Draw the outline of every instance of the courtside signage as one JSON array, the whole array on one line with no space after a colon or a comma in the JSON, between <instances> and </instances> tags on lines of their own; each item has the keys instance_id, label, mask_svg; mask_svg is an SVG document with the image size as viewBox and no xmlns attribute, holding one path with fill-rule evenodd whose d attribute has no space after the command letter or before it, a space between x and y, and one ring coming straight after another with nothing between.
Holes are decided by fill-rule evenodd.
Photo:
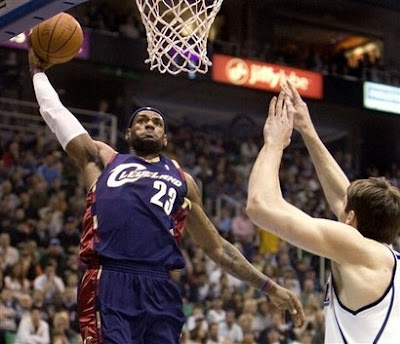
<instances>
[{"instance_id":1,"label":"courtside signage","mask_svg":"<svg viewBox=\"0 0 400 344\"><path fill-rule=\"evenodd\" d=\"M387 112L393 113L400 114L400 88L371 82L364 82L364 90L363 103L365 108L377 110Z\"/></svg>"},{"instance_id":2,"label":"courtside signage","mask_svg":"<svg viewBox=\"0 0 400 344\"><path fill-rule=\"evenodd\" d=\"M226 83L244 87L270 91L279 91L280 84L285 78L291 82L298 90L301 96L317 99L322 99L323 95L323 78L321 74L315 72L266 63L224 55L214 54L213 58L212 77L214 81Z\"/></svg>"}]
</instances>

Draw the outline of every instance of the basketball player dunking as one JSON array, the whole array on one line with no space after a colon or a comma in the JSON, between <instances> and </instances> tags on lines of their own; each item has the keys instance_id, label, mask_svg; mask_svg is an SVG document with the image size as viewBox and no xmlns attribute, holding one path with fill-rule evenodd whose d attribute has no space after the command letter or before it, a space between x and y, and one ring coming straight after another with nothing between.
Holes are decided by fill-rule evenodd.
<instances>
[{"instance_id":1,"label":"basketball player dunking","mask_svg":"<svg viewBox=\"0 0 400 344\"><path fill-rule=\"evenodd\" d=\"M56 136L63 148L83 171L84 182L87 189L87 208L84 217L80 248L80 259L85 269L78 296L78 313L83 340L88 344L107 343L129 344L144 343L178 343L184 317L180 292L170 277L169 270L184 268L184 259L179 248L179 240L187 218L187 231L214 261L234 276L267 293L272 303L280 309L289 311L298 325L303 321L304 314L299 301L292 292L279 286L252 266L233 245L221 238L202 208L200 193L192 177L184 172L176 163L160 153L167 142L165 117L155 108L141 108L131 115L126 132L126 139L131 149L131 154L119 154L106 144L94 141L74 116L64 107L43 71L47 66L39 60L33 51L29 48L29 62L36 96L42 116Z\"/></svg>"},{"instance_id":2,"label":"basketball player dunking","mask_svg":"<svg viewBox=\"0 0 400 344\"><path fill-rule=\"evenodd\" d=\"M400 255L390 247L400 232L400 190L381 178L357 180L351 183L321 141L313 125L306 105L295 88L290 84L284 86L278 98L274 97L270 104L268 117L264 129L264 146L260 152L250 177L248 203L248 212L251 219L262 228L268 228L285 240L310 252L330 259L332 274L327 286L325 301L325 343L398 343L400 336ZM301 133L314 164L327 199L339 222L329 220L312 218L284 200L280 191L279 168L284 148L289 144L293 126Z\"/></svg>"}]
</instances>

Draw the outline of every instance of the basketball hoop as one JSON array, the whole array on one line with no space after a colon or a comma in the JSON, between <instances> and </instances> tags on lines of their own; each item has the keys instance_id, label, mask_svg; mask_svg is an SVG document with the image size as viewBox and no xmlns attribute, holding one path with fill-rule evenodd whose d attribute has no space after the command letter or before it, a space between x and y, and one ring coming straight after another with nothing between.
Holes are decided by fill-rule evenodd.
<instances>
[{"instance_id":1,"label":"basketball hoop","mask_svg":"<svg viewBox=\"0 0 400 344\"><path fill-rule=\"evenodd\" d=\"M149 57L145 62L150 64L150 69L158 69L160 73L164 73L177 74L181 72L194 73L198 72L204 74L207 72L212 63L207 56L207 41L209 32L212 24L216 16L220 9L223 0L136 0L143 24L145 26L148 44L147 48Z\"/></svg>"}]
</instances>

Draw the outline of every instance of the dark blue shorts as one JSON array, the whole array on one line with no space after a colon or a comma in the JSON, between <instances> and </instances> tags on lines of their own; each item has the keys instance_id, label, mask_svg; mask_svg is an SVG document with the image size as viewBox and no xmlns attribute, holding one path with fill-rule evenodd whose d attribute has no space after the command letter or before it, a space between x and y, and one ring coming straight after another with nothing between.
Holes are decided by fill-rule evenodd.
<instances>
[{"instance_id":1,"label":"dark blue shorts","mask_svg":"<svg viewBox=\"0 0 400 344\"><path fill-rule=\"evenodd\" d=\"M98 268L86 270L80 286L78 297L78 312L83 339L88 344L175 344L179 343L180 333L185 320L182 308L182 296L176 283L170 278L169 273L165 268L133 265L122 262L113 262L107 261Z\"/></svg>"}]
</instances>

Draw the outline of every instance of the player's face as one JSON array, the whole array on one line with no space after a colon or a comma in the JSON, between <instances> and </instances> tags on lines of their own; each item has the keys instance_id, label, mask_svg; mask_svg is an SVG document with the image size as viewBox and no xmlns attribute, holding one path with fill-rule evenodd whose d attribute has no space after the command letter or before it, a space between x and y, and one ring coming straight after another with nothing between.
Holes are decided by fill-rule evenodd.
<instances>
[{"instance_id":1,"label":"player's face","mask_svg":"<svg viewBox=\"0 0 400 344\"><path fill-rule=\"evenodd\" d=\"M163 118L157 113L150 110L145 110L138 113L135 117L130 128L127 131L126 138L128 142L138 154L155 154L160 153L164 146L167 144L165 132L165 126Z\"/></svg>"}]
</instances>

